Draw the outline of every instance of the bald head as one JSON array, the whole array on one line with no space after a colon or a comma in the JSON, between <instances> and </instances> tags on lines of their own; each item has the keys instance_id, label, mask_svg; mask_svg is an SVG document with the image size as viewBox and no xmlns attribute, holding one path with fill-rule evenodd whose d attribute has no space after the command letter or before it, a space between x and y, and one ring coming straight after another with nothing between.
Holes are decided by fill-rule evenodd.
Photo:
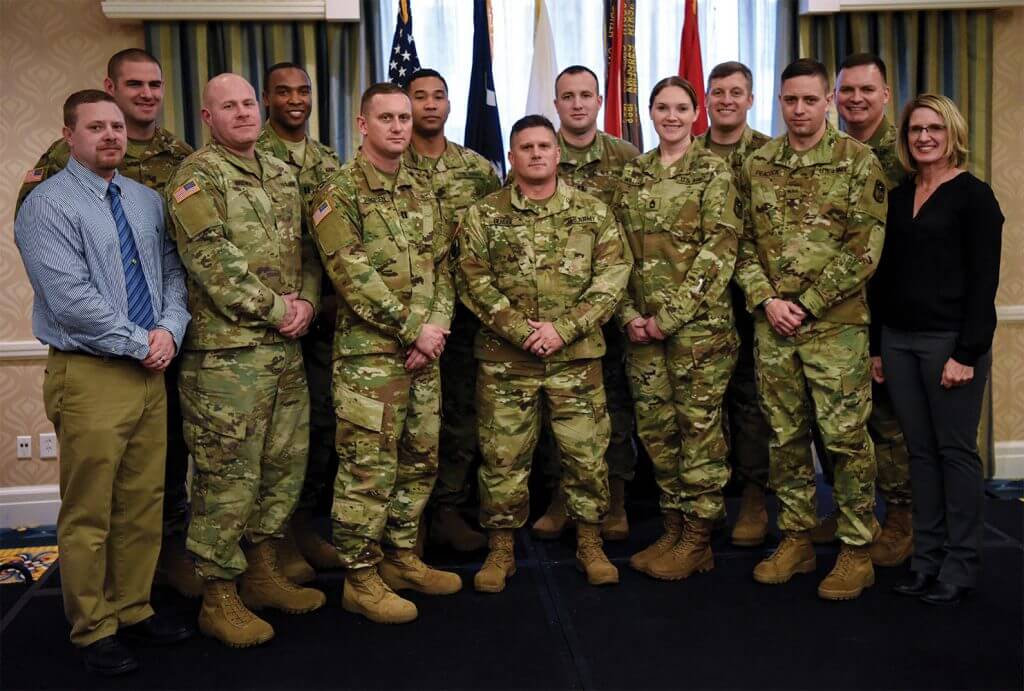
<instances>
[{"instance_id":1,"label":"bald head","mask_svg":"<svg viewBox=\"0 0 1024 691\"><path fill-rule=\"evenodd\" d=\"M260 111L254 88L248 81L239 75L225 72L210 79L203 91L202 119L210 129L212 137L216 142L245 157L252 157L255 142L259 135L260 125Z\"/></svg>"}]
</instances>

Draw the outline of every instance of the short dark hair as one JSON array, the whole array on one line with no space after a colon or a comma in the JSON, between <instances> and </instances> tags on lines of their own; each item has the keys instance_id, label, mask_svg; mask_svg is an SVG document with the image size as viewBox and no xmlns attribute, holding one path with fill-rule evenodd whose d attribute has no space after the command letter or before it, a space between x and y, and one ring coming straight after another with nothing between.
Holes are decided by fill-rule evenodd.
<instances>
[{"instance_id":1,"label":"short dark hair","mask_svg":"<svg viewBox=\"0 0 1024 691\"><path fill-rule=\"evenodd\" d=\"M262 87L262 91L266 94L270 82L270 78L273 73L280 70L289 69L295 69L300 71L306 76L307 82L311 82L308 72L304 67L296 63L287 61L283 61L274 64L267 68L264 74Z\"/></svg>"},{"instance_id":2,"label":"short dark hair","mask_svg":"<svg viewBox=\"0 0 1024 691\"><path fill-rule=\"evenodd\" d=\"M881 74L884 81L888 82L886 64L877 54L868 52L858 52L850 55L846 57L840 66L840 70L860 66L873 65L877 67Z\"/></svg>"},{"instance_id":3,"label":"short dark hair","mask_svg":"<svg viewBox=\"0 0 1024 691\"><path fill-rule=\"evenodd\" d=\"M65 101L63 107L63 120L64 126L73 129L77 122L77 109L79 105L86 104L105 102L116 104L115 99L104 91L95 89L87 89L72 93Z\"/></svg>"},{"instance_id":4,"label":"short dark hair","mask_svg":"<svg viewBox=\"0 0 1024 691\"><path fill-rule=\"evenodd\" d=\"M147 62L155 64L162 70L160 63L153 55L144 50L137 48L129 48L116 52L109 60L107 66L107 75L112 81L116 83L122 65L126 62Z\"/></svg>"},{"instance_id":5,"label":"short dark hair","mask_svg":"<svg viewBox=\"0 0 1024 691\"><path fill-rule=\"evenodd\" d=\"M744 64L737 61L728 61L716 65L711 71L708 78L708 85L707 89L710 93L711 82L717 79L723 79L737 73L741 73L746 80L749 92L752 92L752 71Z\"/></svg>"},{"instance_id":6,"label":"short dark hair","mask_svg":"<svg viewBox=\"0 0 1024 691\"><path fill-rule=\"evenodd\" d=\"M570 75L586 73L592 76L595 82L595 86L599 89L600 87L600 83L595 72L586 66L578 65L572 65L562 70L557 76L555 82L555 86L556 98L557 96L557 85L559 80L565 75Z\"/></svg>"},{"instance_id":7,"label":"short dark hair","mask_svg":"<svg viewBox=\"0 0 1024 691\"><path fill-rule=\"evenodd\" d=\"M790 63L783 71L781 76L780 83L783 83L790 79L805 76L816 76L822 79L825 84L825 90L828 91L830 87L830 79L825 65L819 61L809 58L800 58Z\"/></svg>"},{"instance_id":8,"label":"short dark hair","mask_svg":"<svg viewBox=\"0 0 1024 691\"><path fill-rule=\"evenodd\" d=\"M531 114L520 118L511 128L509 143L511 148L515 136L520 132L526 129L539 127L547 129L554 135L557 141L557 132L552 122L545 116L538 114Z\"/></svg>"},{"instance_id":9,"label":"short dark hair","mask_svg":"<svg viewBox=\"0 0 1024 691\"><path fill-rule=\"evenodd\" d=\"M649 110L652 108L656 97L663 89L670 87L677 87L683 89L690 98L695 110L698 106L698 100L695 88L686 80L677 76L669 76L656 83L651 92L649 100Z\"/></svg>"},{"instance_id":10,"label":"short dark hair","mask_svg":"<svg viewBox=\"0 0 1024 691\"><path fill-rule=\"evenodd\" d=\"M415 71L409 76L405 89L406 93L410 93L412 90L412 83L417 79L433 77L438 79L443 83L446 95L448 91L448 86L444 77L436 70L429 68L422 68Z\"/></svg>"},{"instance_id":11,"label":"short dark hair","mask_svg":"<svg viewBox=\"0 0 1024 691\"><path fill-rule=\"evenodd\" d=\"M369 104L372 99L378 95L399 94L408 97L408 95L403 88L390 82L380 82L372 85L363 92L360 102L360 114L365 115Z\"/></svg>"}]
</instances>

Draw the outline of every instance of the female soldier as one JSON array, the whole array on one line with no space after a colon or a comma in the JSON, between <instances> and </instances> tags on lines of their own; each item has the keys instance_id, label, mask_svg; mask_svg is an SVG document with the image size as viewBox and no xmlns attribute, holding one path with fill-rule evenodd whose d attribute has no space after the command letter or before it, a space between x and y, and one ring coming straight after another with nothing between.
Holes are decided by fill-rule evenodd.
<instances>
[{"instance_id":1,"label":"female soldier","mask_svg":"<svg viewBox=\"0 0 1024 691\"><path fill-rule=\"evenodd\" d=\"M654 86L648 107L660 140L659 146L626 165L615 207L635 257L629 287L616 316L628 335L627 370L635 403L638 433L655 467L665 531L657 541L631 558L631 566L656 578L677 580L714 567L709 541L712 524L724 514L722 490L730 475L722 418L723 397L736 361L738 346L728 288L736 259L738 223L736 195L729 166L712 152L692 140L691 129L698 112L695 89L679 77L667 77Z\"/></svg>"}]
</instances>

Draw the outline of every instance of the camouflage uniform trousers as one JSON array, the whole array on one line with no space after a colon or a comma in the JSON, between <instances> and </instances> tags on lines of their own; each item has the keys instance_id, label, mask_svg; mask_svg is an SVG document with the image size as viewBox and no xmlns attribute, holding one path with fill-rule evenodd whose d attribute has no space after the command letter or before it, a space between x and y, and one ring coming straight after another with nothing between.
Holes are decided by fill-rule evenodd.
<instances>
[{"instance_id":1,"label":"camouflage uniform trousers","mask_svg":"<svg viewBox=\"0 0 1024 691\"><path fill-rule=\"evenodd\" d=\"M238 348L184 352L179 382L185 437L195 463L192 488L192 513L186 546L196 557L200 573L206 578L233 579L245 572L247 563L239 543L244 536L251 544L282 535L283 526L295 508L306 469L309 432L309 394L299 342L288 342Z\"/></svg>"},{"instance_id":2,"label":"camouflage uniform trousers","mask_svg":"<svg viewBox=\"0 0 1024 691\"><path fill-rule=\"evenodd\" d=\"M778 524L783 531L807 531L817 525L815 471L810 448L812 425L818 424L824 446L836 464L834 494L839 511L837 536L846 544L860 546L870 544L875 520L873 516L876 467L873 444L867 430L867 422L872 408L868 351L868 330L866 326L816 322L804 326L796 336L789 338L778 335L760 315L755 325L758 386L763 410L772 428L770 447L770 483L781 503Z\"/></svg>"},{"instance_id":3,"label":"camouflage uniform trousers","mask_svg":"<svg viewBox=\"0 0 1024 691\"><path fill-rule=\"evenodd\" d=\"M490 529L514 529L525 525L529 511L529 478L532 456L538 441L543 406L549 411L551 428L560 451L567 513L571 518L587 523L600 523L609 509L608 470L604 458L610 436L610 424L599 359L549 363L480 361L477 379L477 401L480 449L484 460L479 472L481 526Z\"/></svg>"},{"instance_id":4,"label":"camouflage uniform trousers","mask_svg":"<svg viewBox=\"0 0 1024 691\"><path fill-rule=\"evenodd\" d=\"M332 398L332 361L333 329L315 323L314 326L302 340L303 357L310 396L310 430L308 464L297 508L311 510L317 506L325 490L333 476L331 472L336 457L335 451L336 420Z\"/></svg>"},{"instance_id":5,"label":"camouflage uniform trousers","mask_svg":"<svg viewBox=\"0 0 1024 691\"><path fill-rule=\"evenodd\" d=\"M405 370L405 354L382 353L341 357L334 361L333 391L337 423L336 447L339 461L335 484L332 514L334 543L345 567L354 569L372 566L383 560L382 545L406 549L414 547L420 517L431 493L437 474L441 399L439 366L435 361L414 372Z\"/></svg>"},{"instance_id":6,"label":"camouflage uniform trousers","mask_svg":"<svg viewBox=\"0 0 1024 691\"><path fill-rule=\"evenodd\" d=\"M602 358L603 382L607 398L611 429L611 438L605 457L610 477L630 482L634 479L637 460L637 452L634 442L634 408L625 364L626 354L626 339L624 333L609 321L603 328L607 351ZM561 475L561 463L557 446L550 432L546 417L539 444L543 474L552 480L552 486Z\"/></svg>"},{"instance_id":7,"label":"camouflage uniform trousers","mask_svg":"<svg viewBox=\"0 0 1024 691\"><path fill-rule=\"evenodd\" d=\"M723 418L723 399L736 362L738 341L734 331L708 336L673 336L660 343L630 344L627 357L627 369L635 402L638 433L654 465L655 477L661 491L660 506L662 510L677 510L691 516L714 520L724 515L723 489L729 478L728 448Z\"/></svg>"},{"instance_id":8,"label":"camouflage uniform trousers","mask_svg":"<svg viewBox=\"0 0 1024 691\"><path fill-rule=\"evenodd\" d=\"M439 505L459 506L467 502L469 491L469 477L477 452L477 422L475 396L477 363L473 353L474 338L480 327L479 321L471 312L460 305L456 309L456 315L440 361L442 396L442 417L440 435L440 458L438 475L431 502Z\"/></svg>"}]
</instances>

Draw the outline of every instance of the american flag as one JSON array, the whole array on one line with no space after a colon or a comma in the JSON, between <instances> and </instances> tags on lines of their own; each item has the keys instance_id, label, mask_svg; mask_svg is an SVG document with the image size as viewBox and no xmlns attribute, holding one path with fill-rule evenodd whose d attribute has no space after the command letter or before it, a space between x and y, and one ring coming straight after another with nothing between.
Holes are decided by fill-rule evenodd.
<instances>
[{"instance_id":1,"label":"american flag","mask_svg":"<svg viewBox=\"0 0 1024 691\"><path fill-rule=\"evenodd\" d=\"M416 50L412 32L411 0L400 0L399 9L391 52L389 56L389 68L388 75L389 81L402 87L406 87L409 77L416 71L420 69L420 63Z\"/></svg>"}]
</instances>

